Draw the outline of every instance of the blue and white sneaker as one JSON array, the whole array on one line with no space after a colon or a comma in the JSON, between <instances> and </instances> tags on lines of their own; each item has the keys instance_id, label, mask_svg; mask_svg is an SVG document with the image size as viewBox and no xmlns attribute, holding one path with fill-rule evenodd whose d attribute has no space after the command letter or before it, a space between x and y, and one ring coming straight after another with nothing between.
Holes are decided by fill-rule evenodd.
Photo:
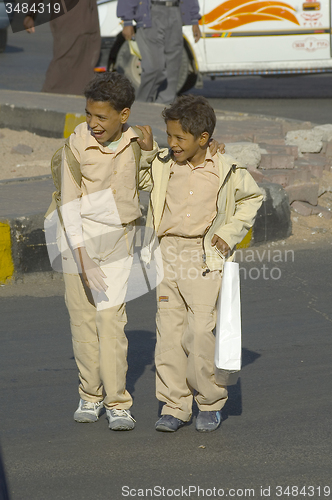
<instances>
[{"instance_id":1,"label":"blue and white sneaker","mask_svg":"<svg viewBox=\"0 0 332 500\"><path fill-rule=\"evenodd\" d=\"M103 401L98 402L94 403L80 399L79 405L77 409L74 414L74 421L82 423L92 423L97 421L101 412L103 409Z\"/></svg>"},{"instance_id":2,"label":"blue and white sneaker","mask_svg":"<svg viewBox=\"0 0 332 500\"><path fill-rule=\"evenodd\" d=\"M210 432L214 431L220 426L221 422L221 412L219 411L199 411L199 413L196 420L196 430L200 432Z\"/></svg>"},{"instance_id":3,"label":"blue and white sneaker","mask_svg":"<svg viewBox=\"0 0 332 500\"><path fill-rule=\"evenodd\" d=\"M173 432L177 431L180 427L184 426L186 422L183 421L171 415L165 414L166 415L162 415L160 419L156 422L155 427L156 431L167 432Z\"/></svg>"}]
</instances>

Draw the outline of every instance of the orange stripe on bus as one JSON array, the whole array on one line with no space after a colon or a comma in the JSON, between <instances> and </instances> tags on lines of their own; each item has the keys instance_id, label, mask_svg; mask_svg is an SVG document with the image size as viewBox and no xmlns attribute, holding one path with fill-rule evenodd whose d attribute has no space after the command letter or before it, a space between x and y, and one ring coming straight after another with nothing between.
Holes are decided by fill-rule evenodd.
<instances>
[{"instance_id":1,"label":"orange stripe on bus","mask_svg":"<svg viewBox=\"0 0 332 500\"><path fill-rule=\"evenodd\" d=\"M254 13L258 10L263 7L284 7L291 10L295 11L295 9L290 5L283 2L275 1L264 1L258 0L254 1L242 0L228 0L221 4L210 12L203 16L201 20L200 19L200 24L208 24L219 19L223 17L225 18L228 13L233 16L240 12Z\"/></svg>"}]
</instances>

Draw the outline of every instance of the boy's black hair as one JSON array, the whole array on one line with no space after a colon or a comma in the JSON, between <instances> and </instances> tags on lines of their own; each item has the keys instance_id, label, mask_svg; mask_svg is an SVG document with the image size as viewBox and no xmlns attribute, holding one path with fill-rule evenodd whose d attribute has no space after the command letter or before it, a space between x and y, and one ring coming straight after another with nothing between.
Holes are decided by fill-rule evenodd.
<instances>
[{"instance_id":1,"label":"boy's black hair","mask_svg":"<svg viewBox=\"0 0 332 500\"><path fill-rule=\"evenodd\" d=\"M126 108L131 108L132 105L135 99L135 91L133 86L129 80L124 75L114 72L104 72L106 73L99 74L90 82L88 84L85 89L84 94L87 100L107 102L117 111L119 112Z\"/></svg>"},{"instance_id":2,"label":"boy's black hair","mask_svg":"<svg viewBox=\"0 0 332 500\"><path fill-rule=\"evenodd\" d=\"M163 110L162 115L166 123L169 121L179 121L183 131L192 134L196 140L203 132L208 132L209 136L212 136L216 123L216 117L213 109L207 100L204 96L182 95L177 97L171 105Z\"/></svg>"}]
</instances>

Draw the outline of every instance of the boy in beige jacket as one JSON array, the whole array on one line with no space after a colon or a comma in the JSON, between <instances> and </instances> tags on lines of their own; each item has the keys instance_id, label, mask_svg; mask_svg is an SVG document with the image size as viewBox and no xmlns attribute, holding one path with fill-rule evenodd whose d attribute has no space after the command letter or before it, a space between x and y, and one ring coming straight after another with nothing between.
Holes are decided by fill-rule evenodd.
<instances>
[{"instance_id":1,"label":"boy in beige jacket","mask_svg":"<svg viewBox=\"0 0 332 500\"><path fill-rule=\"evenodd\" d=\"M224 258L231 258L236 245L241 241L252 226L263 197L259 188L249 173L226 154L211 155L208 145L215 127L216 119L214 111L205 98L198 96L184 95L179 97L163 113L167 128L169 150L161 151L152 162L151 169L152 186L147 226L153 228L158 237L162 255L164 276L157 290L157 339L155 355L156 373L156 396L164 404L161 417L156 423L156 431L174 432L191 419L193 398L196 402L199 410L195 428L202 432L214 431L221 423L220 411L227 399L227 388L217 384L214 375L214 356L215 338L213 332L216 321L215 307L221 284ZM142 253L143 259L148 263L155 241L147 241Z\"/></svg>"}]
</instances>

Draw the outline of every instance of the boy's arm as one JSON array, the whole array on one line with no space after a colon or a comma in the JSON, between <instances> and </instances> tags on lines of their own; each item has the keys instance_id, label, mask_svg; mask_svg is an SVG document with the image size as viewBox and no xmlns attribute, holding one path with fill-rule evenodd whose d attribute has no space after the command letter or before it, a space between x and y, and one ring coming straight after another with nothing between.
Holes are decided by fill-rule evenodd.
<instances>
[{"instance_id":1,"label":"boy's arm","mask_svg":"<svg viewBox=\"0 0 332 500\"><path fill-rule=\"evenodd\" d=\"M86 251L83 235L81 212L81 200L82 192L80 187L75 181L68 164L68 158L63 150L61 177L61 213L66 234L76 262L79 272L82 276L87 286L96 291L106 291L107 287L103 279L106 277L100 268L89 256ZM71 149L76 159L80 161L79 150L74 146L75 139L70 141Z\"/></svg>"},{"instance_id":2,"label":"boy's arm","mask_svg":"<svg viewBox=\"0 0 332 500\"><path fill-rule=\"evenodd\" d=\"M252 226L256 215L263 201L263 196L260 189L250 174L246 170L241 168L235 171L234 189L235 193L235 213L231 217L228 223L215 231L215 236L219 237L230 249L234 248L236 244L240 243ZM218 242L222 248L223 247L222 253L227 254L227 247L217 240L215 245L219 247Z\"/></svg>"},{"instance_id":3,"label":"boy's arm","mask_svg":"<svg viewBox=\"0 0 332 500\"><path fill-rule=\"evenodd\" d=\"M153 184L152 180L151 167L152 162L159 150L158 144L153 140L153 136L152 131L150 126L137 126L141 131L143 135L142 139L138 138L137 142L141 148L141 153L138 186L140 190L149 191L151 190Z\"/></svg>"}]
</instances>

